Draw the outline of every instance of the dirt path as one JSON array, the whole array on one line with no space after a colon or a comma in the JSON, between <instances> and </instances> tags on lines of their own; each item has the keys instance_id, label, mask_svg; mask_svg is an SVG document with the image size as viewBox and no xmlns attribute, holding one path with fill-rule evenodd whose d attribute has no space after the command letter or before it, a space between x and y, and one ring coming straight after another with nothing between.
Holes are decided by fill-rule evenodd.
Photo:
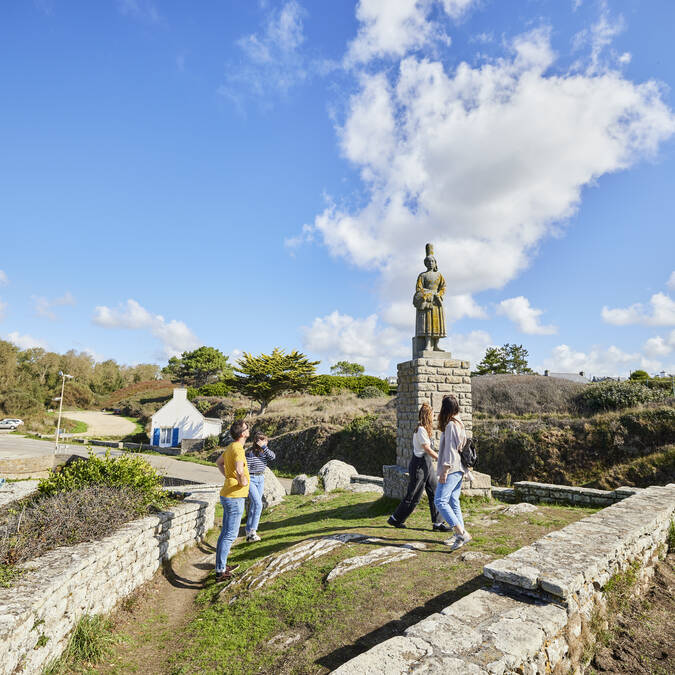
<instances>
[{"instance_id":1,"label":"dirt path","mask_svg":"<svg viewBox=\"0 0 675 675\"><path fill-rule=\"evenodd\" d=\"M123 417L106 412L90 411L64 411L63 416L68 419L86 423L88 427L87 431L76 435L79 436L123 436L134 433L136 425Z\"/></svg>"},{"instance_id":2,"label":"dirt path","mask_svg":"<svg viewBox=\"0 0 675 675\"><path fill-rule=\"evenodd\" d=\"M204 581L215 564L215 543L218 533L214 530L207 540L178 554L164 570L163 574L159 572L130 596L121 602L112 617L115 634L121 638L108 662L88 671L118 675L129 673L141 673L151 675L164 675L171 672L170 660L175 651L182 647L180 638L184 627L197 611L194 601L196 595L203 587Z\"/></svg>"}]
</instances>

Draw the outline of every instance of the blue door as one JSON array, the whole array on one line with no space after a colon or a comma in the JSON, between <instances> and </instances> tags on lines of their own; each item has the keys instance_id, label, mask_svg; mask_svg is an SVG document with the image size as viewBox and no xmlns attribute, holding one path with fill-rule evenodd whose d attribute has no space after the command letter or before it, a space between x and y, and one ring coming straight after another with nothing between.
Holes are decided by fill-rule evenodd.
<instances>
[{"instance_id":1,"label":"blue door","mask_svg":"<svg viewBox=\"0 0 675 675\"><path fill-rule=\"evenodd\" d=\"M159 446L160 440L160 429L156 427L153 431L152 441L152 445L157 446Z\"/></svg>"},{"instance_id":2,"label":"blue door","mask_svg":"<svg viewBox=\"0 0 675 675\"><path fill-rule=\"evenodd\" d=\"M177 447L178 445L179 428L175 427L174 426L172 433L172 447Z\"/></svg>"}]
</instances>

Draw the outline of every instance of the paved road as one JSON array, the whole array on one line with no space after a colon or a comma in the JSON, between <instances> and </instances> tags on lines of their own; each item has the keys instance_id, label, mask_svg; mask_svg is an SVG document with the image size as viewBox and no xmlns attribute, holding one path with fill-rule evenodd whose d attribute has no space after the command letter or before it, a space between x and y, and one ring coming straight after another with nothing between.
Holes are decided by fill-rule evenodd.
<instances>
[{"instance_id":1,"label":"paved road","mask_svg":"<svg viewBox=\"0 0 675 675\"><path fill-rule=\"evenodd\" d=\"M222 476L215 466L210 466L184 461L177 460L167 456L142 454L143 457L163 475L193 482L211 484L220 484L224 481ZM54 442L30 439L12 434L0 432L0 458L22 458L51 455L54 453ZM66 453L87 456L88 450L81 445L65 444L59 443L59 454ZM280 481L289 492L292 481L281 477ZM94 452L100 456L105 454L106 448L93 448ZM119 450L110 449L111 455L116 456L127 454Z\"/></svg>"},{"instance_id":2,"label":"paved road","mask_svg":"<svg viewBox=\"0 0 675 675\"><path fill-rule=\"evenodd\" d=\"M123 417L108 412L94 411L64 411L62 416L68 419L79 421L86 423L88 427L87 432L75 435L91 437L124 436L134 433L136 425Z\"/></svg>"}]
</instances>

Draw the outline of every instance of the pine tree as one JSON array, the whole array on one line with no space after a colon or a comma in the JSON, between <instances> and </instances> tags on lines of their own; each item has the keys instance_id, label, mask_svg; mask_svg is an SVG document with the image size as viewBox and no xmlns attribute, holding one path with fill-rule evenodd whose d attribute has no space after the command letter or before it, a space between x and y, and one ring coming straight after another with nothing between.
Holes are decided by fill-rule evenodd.
<instances>
[{"instance_id":1,"label":"pine tree","mask_svg":"<svg viewBox=\"0 0 675 675\"><path fill-rule=\"evenodd\" d=\"M259 403L260 407L259 414L263 414L270 402L286 391L306 391L313 382L319 361L309 361L305 355L294 350L288 354L276 347L270 355L262 354L256 358L249 353L245 353L234 369L235 373L234 387L243 394Z\"/></svg>"},{"instance_id":2,"label":"pine tree","mask_svg":"<svg viewBox=\"0 0 675 675\"><path fill-rule=\"evenodd\" d=\"M365 371L365 367L357 363L345 361L339 361L330 367L331 374L342 376L358 376L363 375Z\"/></svg>"}]
</instances>

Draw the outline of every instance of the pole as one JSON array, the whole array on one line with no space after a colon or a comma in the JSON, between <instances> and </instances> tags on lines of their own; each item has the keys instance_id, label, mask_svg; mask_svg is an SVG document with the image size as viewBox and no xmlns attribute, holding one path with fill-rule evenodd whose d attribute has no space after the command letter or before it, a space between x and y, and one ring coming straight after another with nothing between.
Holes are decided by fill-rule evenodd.
<instances>
[{"instance_id":1,"label":"pole","mask_svg":"<svg viewBox=\"0 0 675 675\"><path fill-rule=\"evenodd\" d=\"M64 393L65 379L66 379L64 374L62 374L62 388L59 407L58 421L57 424L56 436L54 453L56 454L58 450L59 437L60 433L60 425L62 409L63 399Z\"/></svg>"}]
</instances>

